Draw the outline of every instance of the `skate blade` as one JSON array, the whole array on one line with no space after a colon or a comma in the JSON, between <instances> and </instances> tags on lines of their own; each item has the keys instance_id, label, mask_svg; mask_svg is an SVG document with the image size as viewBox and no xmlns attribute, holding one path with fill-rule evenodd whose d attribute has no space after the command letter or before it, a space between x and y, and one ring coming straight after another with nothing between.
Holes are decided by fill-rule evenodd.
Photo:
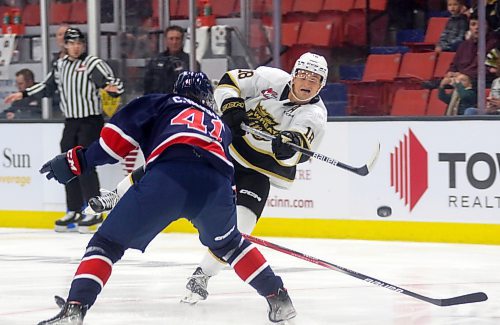
<instances>
[{"instance_id":1,"label":"skate blade","mask_svg":"<svg viewBox=\"0 0 500 325\"><path fill-rule=\"evenodd\" d=\"M78 232L78 227L76 223L72 223L65 226L61 226L57 225L55 227L55 231L58 232L64 233L67 232Z\"/></svg>"},{"instance_id":2,"label":"skate blade","mask_svg":"<svg viewBox=\"0 0 500 325\"><path fill-rule=\"evenodd\" d=\"M95 224L97 225L87 226L78 226L78 232L84 234L92 234L96 232L100 226L102 224Z\"/></svg>"},{"instance_id":3,"label":"skate blade","mask_svg":"<svg viewBox=\"0 0 500 325\"><path fill-rule=\"evenodd\" d=\"M197 294L193 293L193 294L188 295L181 299L180 302L180 303L185 304L194 305L200 301L205 300L203 297Z\"/></svg>"}]
</instances>

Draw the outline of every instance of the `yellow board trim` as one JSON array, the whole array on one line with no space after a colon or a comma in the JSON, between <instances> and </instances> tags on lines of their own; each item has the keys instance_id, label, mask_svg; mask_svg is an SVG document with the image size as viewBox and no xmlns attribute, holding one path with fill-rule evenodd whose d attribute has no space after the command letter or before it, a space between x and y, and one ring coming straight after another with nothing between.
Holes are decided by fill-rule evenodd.
<instances>
[{"instance_id":1,"label":"yellow board trim","mask_svg":"<svg viewBox=\"0 0 500 325\"><path fill-rule=\"evenodd\" d=\"M357 220L319 219L261 218L253 234L259 236L350 239L398 241L457 243L500 245L500 224L492 224L455 223L433 222L413 222ZM54 229L54 221L63 216L62 212L18 211L0 211L0 227L15 228L29 228ZM171 224L164 232L196 233L195 229L189 221L182 219Z\"/></svg>"}]
</instances>

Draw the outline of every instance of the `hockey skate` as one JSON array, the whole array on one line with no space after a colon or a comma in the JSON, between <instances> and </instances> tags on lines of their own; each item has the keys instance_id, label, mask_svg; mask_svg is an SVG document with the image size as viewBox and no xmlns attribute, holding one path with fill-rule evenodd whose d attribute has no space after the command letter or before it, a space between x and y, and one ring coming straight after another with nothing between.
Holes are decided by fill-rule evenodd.
<instances>
[{"instance_id":1,"label":"hockey skate","mask_svg":"<svg viewBox=\"0 0 500 325\"><path fill-rule=\"evenodd\" d=\"M82 218L81 212L69 211L62 218L55 221L55 231L58 232L77 232L78 230L78 223Z\"/></svg>"},{"instance_id":2,"label":"hockey skate","mask_svg":"<svg viewBox=\"0 0 500 325\"><path fill-rule=\"evenodd\" d=\"M206 275L200 267L198 267L193 274L189 279L186 285L186 295L181 300L182 303L187 303L193 305L202 300L206 300L208 296L207 286L210 276Z\"/></svg>"},{"instance_id":3,"label":"hockey skate","mask_svg":"<svg viewBox=\"0 0 500 325\"><path fill-rule=\"evenodd\" d=\"M112 191L101 189L101 194L102 195L90 198L89 201L88 207L84 210L84 214L97 214L105 212L108 212L114 208L118 202L120 198L116 191L117 190Z\"/></svg>"},{"instance_id":4,"label":"hockey skate","mask_svg":"<svg viewBox=\"0 0 500 325\"><path fill-rule=\"evenodd\" d=\"M87 214L83 219L78 222L78 232L81 233L95 233L103 221L103 217L102 214Z\"/></svg>"},{"instance_id":5,"label":"hockey skate","mask_svg":"<svg viewBox=\"0 0 500 325\"><path fill-rule=\"evenodd\" d=\"M61 308L61 311L54 317L50 319L38 323L38 325L60 325L64 324L81 325L83 324L83 320L87 311L87 306L83 306L77 303L69 303L65 302L61 297L55 296L56 302Z\"/></svg>"},{"instance_id":6,"label":"hockey skate","mask_svg":"<svg viewBox=\"0 0 500 325\"><path fill-rule=\"evenodd\" d=\"M282 288L279 288L277 293L270 295L266 297L269 307L268 314L269 320L274 323L278 323L286 321L291 319L295 317L297 313L288 294L286 290Z\"/></svg>"}]
</instances>

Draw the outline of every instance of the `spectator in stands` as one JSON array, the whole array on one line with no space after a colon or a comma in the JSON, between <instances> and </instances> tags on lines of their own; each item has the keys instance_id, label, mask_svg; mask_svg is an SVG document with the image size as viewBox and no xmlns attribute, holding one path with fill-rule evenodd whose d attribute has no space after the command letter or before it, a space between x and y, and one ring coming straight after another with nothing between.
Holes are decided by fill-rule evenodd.
<instances>
[{"instance_id":1,"label":"spectator in stands","mask_svg":"<svg viewBox=\"0 0 500 325\"><path fill-rule=\"evenodd\" d=\"M469 25L470 38L464 41L459 45L454 58L446 75L446 78L452 78L460 74L465 74L472 80L476 80L478 75L478 63L477 56L478 48L479 26L477 11L471 14ZM496 47L497 40L492 33L488 32L486 39L486 50L489 51Z\"/></svg>"},{"instance_id":2,"label":"spectator in stands","mask_svg":"<svg viewBox=\"0 0 500 325\"><path fill-rule=\"evenodd\" d=\"M497 78L493 80L490 93L486 100L486 106L485 111L481 111L477 108L469 108L465 110L464 115L500 115L500 59L498 56L498 49L494 49L488 53L487 59L485 63L490 68L490 72L494 71L497 76ZM496 65L493 68L493 59Z\"/></svg>"},{"instance_id":3,"label":"spectator in stands","mask_svg":"<svg viewBox=\"0 0 500 325\"><path fill-rule=\"evenodd\" d=\"M485 64L487 68L489 73L496 75L498 70L497 67L497 61L500 55L500 51L498 48L494 48L488 52L486 57Z\"/></svg>"},{"instance_id":4,"label":"spectator in stands","mask_svg":"<svg viewBox=\"0 0 500 325\"><path fill-rule=\"evenodd\" d=\"M442 79L439 88L438 96L440 100L448 104L447 115L463 115L466 109L477 106L477 90L468 76L464 74L459 74L450 78L446 77ZM444 88L448 85L453 86L453 92L448 94Z\"/></svg>"},{"instance_id":5,"label":"spectator in stands","mask_svg":"<svg viewBox=\"0 0 500 325\"><path fill-rule=\"evenodd\" d=\"M27 97L12 103L11 107L4 111L5 118L10 120L15 119L41 119L41 104L40 99ZM35 84L34 79L34 75L32 71L28 69L22 69L16 72L16 84L19 91L22 92Z\"/></svg>"},{"instance_id":6,"label":"spectator in stands","mask_svg":"<svg viewBox=\"0 0 500 325\"><path fill-rule=\"evenodd\" d=\"M189 55L183 51L184 43L184 30L181 26L173 25L166 28L164 35L164 42L167 49L147 63L144 81L144 94L157 93L168 93L172 92L173 86L177 77L181 72L189 69Z\"/></svg>"},{"instance_id":7,"label":"spectator in stands","mask_svg":"<svg viewBox=\"0 0 500 325\"><path fill-rule=\"evenodd\" d=\"M464 0L447 0L447 7L450 14L451 15L442 33L439 41L435 48L435 51L438 52L444 51L455 52L460 44L464 39L466 33L469 27L468 17L463 13L464 5Z\"/></svg>"}]
</instances>

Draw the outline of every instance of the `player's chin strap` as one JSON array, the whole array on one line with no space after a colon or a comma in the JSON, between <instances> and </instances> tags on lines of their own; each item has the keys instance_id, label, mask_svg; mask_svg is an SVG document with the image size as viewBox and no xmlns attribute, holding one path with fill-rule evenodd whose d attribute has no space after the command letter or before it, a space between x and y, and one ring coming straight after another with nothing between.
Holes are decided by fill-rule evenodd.
<instances>
[{"instance_id":1,"label":"player's chin strap","mask_svg":"<svg viewBox=\"0 0 500 325\"><path fill-rule=\"evenodd\" d=\"M366 176L371 172L380 152L380 144L379 142L372 157L367 164L360 167L354 167L347 164L341 162L333 158L328 157L324 155L304 148L300 146L293 143L287 143L290 147L299 152L310 157L323 161L337 167L344 169L361 176ZM250 127L243 123L242 122L241 127L244 131L269 141L273 140L275 137L272 135L257 129Z\"/></svg>"}]
</instances>

